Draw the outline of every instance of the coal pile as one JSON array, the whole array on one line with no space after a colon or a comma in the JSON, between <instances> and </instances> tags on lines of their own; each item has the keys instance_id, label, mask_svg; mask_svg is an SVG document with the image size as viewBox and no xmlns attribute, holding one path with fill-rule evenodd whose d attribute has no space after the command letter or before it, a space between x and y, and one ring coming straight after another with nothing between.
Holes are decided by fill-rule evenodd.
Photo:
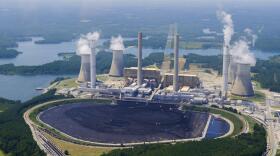
<instances>
[{"instance_id":1,"label":"coal pile","mask_svg":"<svg viewBox=\"0 0 280 156\"><path fill-rule=\"evenodd\" d=\"M209 115L206 113L193 112L189 111L184 112L179 110L176 105L158 104L152 104L129 102L124 102L118 105L113 105L86 103L79 103L63 105L46 110L40 114L40 118L42 121L63 132L69 135L79 139L95 142L106 143L117 143L115 144L127 143L144 142L166 140L181 139L199 137L201 136L206 124Z\"/></svg>"}]
</instances>

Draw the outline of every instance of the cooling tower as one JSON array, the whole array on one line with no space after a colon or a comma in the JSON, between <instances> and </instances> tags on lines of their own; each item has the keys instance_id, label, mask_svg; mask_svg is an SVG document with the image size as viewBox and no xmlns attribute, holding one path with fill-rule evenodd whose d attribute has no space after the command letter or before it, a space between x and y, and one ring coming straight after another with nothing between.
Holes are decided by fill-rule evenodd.
<instances>
[{"instance_id":1,"label":"cooling tower","mask_svg":"<svg viewBox=\"0 0 280 156\"><path fill-rule=\"evenodd\" d=\"M109 74L110 76L119 77L123 76L123 70L124 66L123 59L123 50L113 50L113 57L111 66Z\"/></svg>"},{"instance_id":2,"label":"cooling tower","mask_svg":"<svg viewBox=\"0 0 280 156\"><path fill-rule=\"evenodd\" d=\"M137 78L137 82L138 86L141 86L142 84L142 77L143 79L142 74L142 34L140 31L138 34L138 63Z\"/></svg>"},{"instance_id":3,"label":"cooling tower","mask_svg":"<svg viewBox=\"0 0 280 156\"><path fill-rule=\"evenodd\" d=\"M173 91L176 92L177 92L179 88L178 86L178 82L179 76L178 78L179 67L179 63L178 58L179 58L178 54L179 56L179 35L176 35L174 39L174 68L173 83Z\"/></svg>"},{"instance_id":4,"label":"cooling tower","mask_svg":"<svg viewBox=\"0 0 280 156\"><path fill-rule=\"evenodd\" d=\"M230 56L230 60L228 72L228 82L229 84L233 84L234 81L236 77L237 69L237 65L233 60L232 56Z\"/></svg>"},{"instance_id":5,"label":"cooling tower","mask_svg":"<svg viewBox=\"0 0 280 156\"><path fill-rule=\"evenodd\" d=\"M89 82L91 80L90 77L90 55L88 54L83 54L79 55L81 56L81 63L80 72L77 80L79 81L77 82Z\"/></svg>"},{"instance_id":6,"label":"cooling tower","mask_svg":"<svg viewBox=\"0 0 280 156\"><path fill-rule=\"evenodd\" d=\"M230 56L228 50L229 48L225 46L224 45L223 52L223 82L222 95L223 97L227 97L228 85L228 71L230 59Z\"/></svg>"},{"instance_id":7,"label":"cooling tower","mask_svg":"<svg viewBox=\"0 0 280 156\"><path fill-rule=\"evenodd\" d=\"M246 64L238 63L237 66L237 71L236 78L233 85L231 92L231 94L241 96L253 96L254 94L254 93L251 81L250 70L250 64Z\"/></svg>"}]
</instances>

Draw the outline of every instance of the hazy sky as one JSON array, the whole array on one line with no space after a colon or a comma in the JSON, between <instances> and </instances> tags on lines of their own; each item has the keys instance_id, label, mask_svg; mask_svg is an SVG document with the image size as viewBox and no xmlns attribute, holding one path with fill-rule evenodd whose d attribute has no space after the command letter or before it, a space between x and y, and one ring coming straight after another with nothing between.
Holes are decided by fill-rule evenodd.
<instances>
[{"instance_id":1,"label":"hazy sky","mask_svg":"<svg viewBox=\"0 0 280 156\"><path fill-rule=\"evenodd\" d=\"M0 8L7 7L12 7L29 9L36 8L43 6L50 7L65 7L69 6L74 7L111 7L118 6L116 7L123 6L154 6L152 7L161 6L179 6L186 7L191 6L189 7L202 6L210 6L214 7L221 6L232 6L230 5L239 6L265 6L263 7L270 6L276 6L274 5L280 6L280 0L0 0Z\"/></svg>"}]
</instances>

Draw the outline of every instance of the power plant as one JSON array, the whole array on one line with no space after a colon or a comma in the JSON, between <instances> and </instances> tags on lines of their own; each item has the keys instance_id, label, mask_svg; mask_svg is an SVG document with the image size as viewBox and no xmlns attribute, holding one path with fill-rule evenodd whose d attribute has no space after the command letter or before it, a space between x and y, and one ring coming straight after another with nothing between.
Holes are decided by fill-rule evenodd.
<instances>
[{"instance_id":1,"label":"power plant","mask_svg":"<svg viewBox=\"0 0 280 156\"><path fill-rule=\"evenodd\" d=\"M250 74L250 65L246 64L236 63L235 57L231 53L230 45L224 45L223 50L223 59L222 88L217 91L216 87L211 90L205 89L199 77L191 72L182 70L179 71L179 64L184 67L185 61L179 61L179 51L180 37L177 33L167 37L172 39L173 45L173 70L166 70L162 73L162 64L160 65L145 67L142 66L142 55L143 49L142 44L143 36L142 32L138 32L137 51L137 67L124 68L123 52L125 48L122 37L112 37L110 47L113 53L111 66L108 76L100 83L96 84L96 52L95 54L96 43L99 37L91 38L90 37L85 41L81 39L78 44L77 52L81 57L81 70L79 75L78 82L87 82L91 81L90 85L81 86L80 91L89 93L92 96L113 97L116 99L127 100L167 102L184 102L206 104L210 98L226 99L228 93L240 96L250 96L254 95Z\"/></svg>"},{"instance_id":2,"label":"power plant","mask_svg":"<svg viewBox=\"0 0 280 156\"><path fill-rule=\"evenodd\" d=\"M251 80L250 71L250 64L237 63L237 70L236 79L234 81L233 86L231 92L231 94L240 96L244 96L248 97L249 96L253 96L254 94L254 93Z\"/></svg>"},{"instance_id":3,"label":"power plant","mask_svg":"<svg viewBox=\"0 0 280 156\"><path fill-rule=\"evenodd\" d=\"M110 48L112 51L113 55L112 62L110 70L109 75L115 77L119 77L123 76L123 70L124 66L123 57L123 52L125 48L124 49L123 41L121 37L122 36L119 36L116 38L113 37L111 40L111 44Z\"/></svg>"}]
</instances>

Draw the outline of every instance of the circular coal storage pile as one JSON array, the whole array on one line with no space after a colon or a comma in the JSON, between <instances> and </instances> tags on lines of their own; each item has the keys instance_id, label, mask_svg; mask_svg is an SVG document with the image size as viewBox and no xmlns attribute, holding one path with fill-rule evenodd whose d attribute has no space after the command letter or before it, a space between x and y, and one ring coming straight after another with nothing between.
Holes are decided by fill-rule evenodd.
<instances>
[{"instance_id":1,"label":"circular coal storage pile","mask_svg":"<svg viewBox=\"0 0 280 156\"><path fill-rule=\"evenodd\" d=\"M185 112L178 110L177 105L157 104L152 104L128 102L122 102L121 104L115 105L104 104L84 103L67 104L59 106L43 111L40 115L40 119L45 123L62 132L79 139L87 141L102 143L118 144L157 141L166 140L182 139L200 137L205 127L208 117L208 113L203 113L187 111Z\"/></svg>"}]
</instances>

